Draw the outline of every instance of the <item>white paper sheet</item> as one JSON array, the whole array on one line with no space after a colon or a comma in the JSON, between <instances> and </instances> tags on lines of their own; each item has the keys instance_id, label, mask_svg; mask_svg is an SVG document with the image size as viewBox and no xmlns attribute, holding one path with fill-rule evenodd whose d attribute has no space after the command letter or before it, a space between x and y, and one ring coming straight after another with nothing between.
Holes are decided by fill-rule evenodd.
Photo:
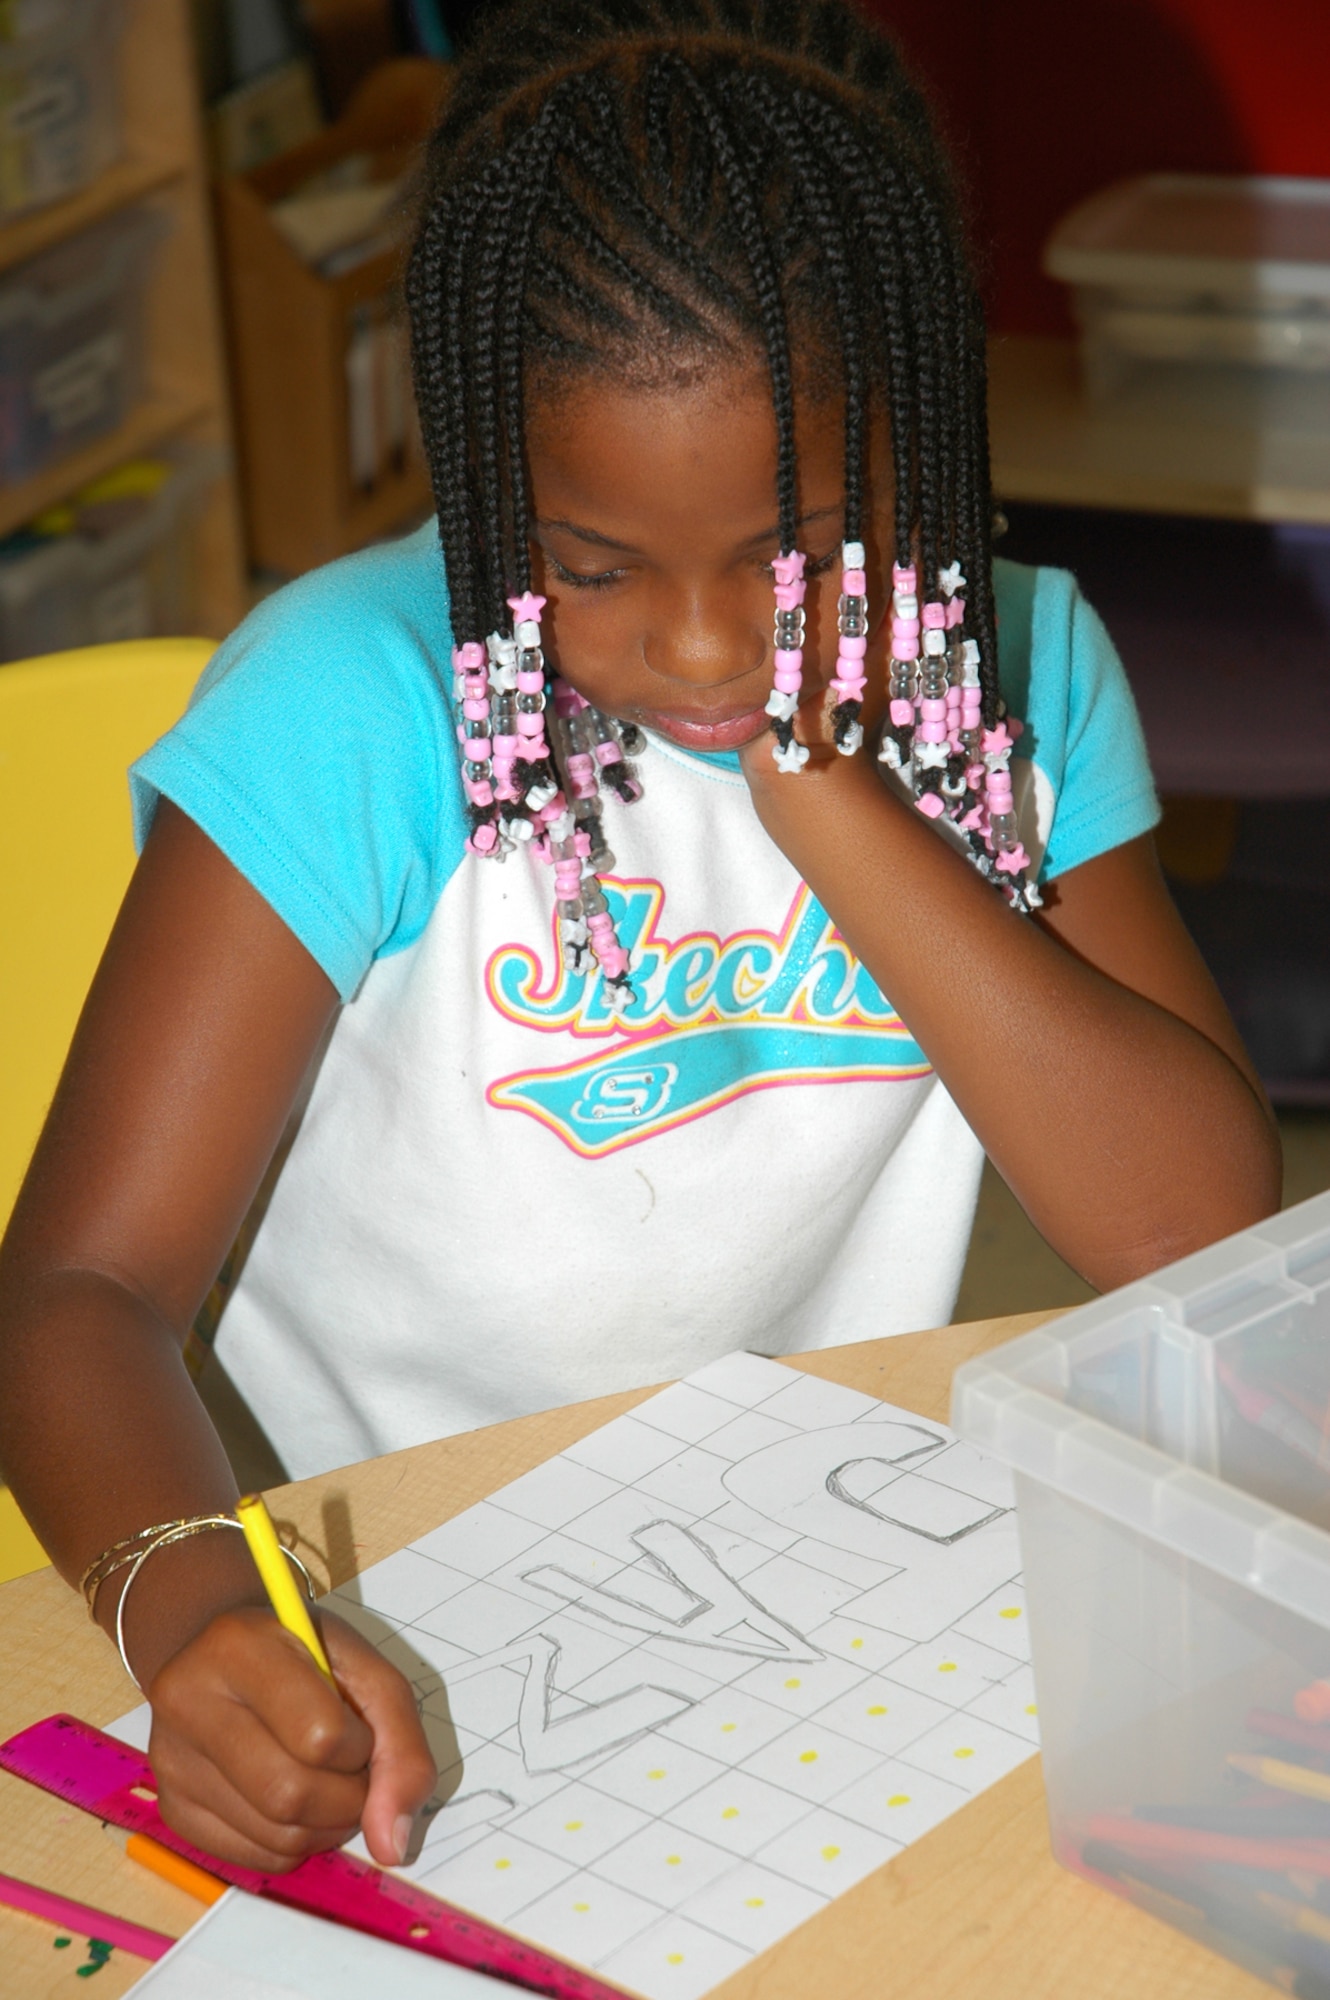
<instances>
[{"instance_id":1,"label":"white paper sheet","mask_svg":"<svg viewBox=\"0 0 1330 2000\"><path fill-rule=\"evenodd\" d=\"M409 1875L428 1889L656 2000L693 2000L1034 1753L1037 1734L1011 1488L1005 1470L956 1440L948 1428L758 1357L739 1353L665 1391L334 1592L326 1602L384 1649L414 1683L440 1769L439 1802Z\"/></svg>"},{"instance_id":2,"label":"white paper sheet","mask_svg":"<svg viewBox=\"0 0 1330 2000\"><path fill-rule=\"evenodd\" d=\"M375 1992L390 2000L510 2000L514 1989L475 1973L411 1953L296 1911L233 1890L208 1911L177 1945L129 1990L135 2000L362 2000Z\"/></svg>"}]
</instances>

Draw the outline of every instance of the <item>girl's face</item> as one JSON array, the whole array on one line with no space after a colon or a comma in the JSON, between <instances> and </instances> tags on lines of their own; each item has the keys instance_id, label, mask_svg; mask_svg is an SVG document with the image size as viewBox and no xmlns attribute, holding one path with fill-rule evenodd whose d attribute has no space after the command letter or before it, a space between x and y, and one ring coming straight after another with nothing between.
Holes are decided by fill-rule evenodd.
<instances>
[{"instance_id":1,"label":"girl's face","mask_svg":"<svg viewBox=\"0 0 1330 2000\"><path fill-rule=\"evenodd\" d=\"M776 512L776 436L769 379L756 369L715 371L684 387L642 390L595 379L531 399L527 428L533 515L533 581L551 605L544 637L551 662L590 702L621 720L640 723L693 750L735 750L768 728L765 704L772 685L773 558L779 551ZM797 545L809 556L802 735L816 732L821 697L834 671L843 515L843 412L838 402L803 400L796 408L800 522ZM890 545L890 488L884 439L873 451L865 531L871 600L880 612L886 607L877 552ZM872 670L882 643L880 614L870 652L870 690L882 681Z\"/></svg>"}]
</instances>

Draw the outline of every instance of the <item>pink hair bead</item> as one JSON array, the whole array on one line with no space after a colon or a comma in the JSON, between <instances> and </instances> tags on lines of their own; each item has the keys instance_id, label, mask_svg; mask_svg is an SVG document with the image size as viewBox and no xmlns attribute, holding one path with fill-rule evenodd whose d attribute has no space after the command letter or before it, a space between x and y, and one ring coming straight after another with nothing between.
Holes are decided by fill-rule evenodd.
<instances>
[{"instance_id":1,"label":"pink hair bead","mask_svg":"<svg viewBox=\"0 0 1330 2000\"><path fill-rule=\"evenodd\" d=\"M917 583L916 569L913 565L903 566L893 564L892 579L894 591L905 594L912 594L916 591Z\"/></svg>"},{"instance_id":2,"label":"pink hair bead","mask_svg":"<svg viewBox=\"0 0 1330 2000\"><path fill-rule=\"evenodd\" d=\"M803 552L796 550L786 554L780 554L773 559L772 570L778 587L792 586L803 581L806 557Z\"/></svg>"},{"instance_id":3,"label":"pink hair bead","mask_svg":"<svg viewBox=\"0 0 1330 2000\"><path fill-rule=\"evenodd\" d=\"M796 694L801 691L802 677L799 670L782 668L777 670L774 676L775 687L781 693Z\"/></svg>"},{"instance_id":4,"label":"pink hair bead","mask_svg":"<svg viewBox=\"0 0 1330 2000\"><path fill-rule=\"evenodd\" d=\"M468 720L483 721L488 721L490 713L489 703L482 700L468 699L463 702L463 714Z\"/></svg>"},{"instance_id":5,"label":"pink hair bead","mask_svg":"<svg viewBox=\"0 0 1330 2000\"><path fill-rule=\"evenodd\" d=\"M1014 739L1006 722L1000 721L993 730L984 730L981 742L981 751L984 756L999 755L1009 750L1013 745Z\"/></svg>"},{"instance_id":6,"label":"pink hair bead","mask_svg":"<svg viewBox=\"0 0 1330 2000\"><path fill-rule=\"evenodd\" d=\"M947 629L952 629L963 623L966 609L964 598L954 597L948 601L946 608L945 625Z\"/></svg>"},{"instance_id":7,"label":"pink hair bead","mask_svg":"<svg viewBox=\"0 0 1330 2000\"><path fill-rule=\"evenodd\" d=\"M861 660L866 657L868 641L866 637L847 637L843 636L839 639L838 652L840 658L848 660Z\"/></svg>"},{"instance_id":8,"label":"pink hair bead","mask_svg":"<svg viewBox=\"0 0 1330 2000\"><path fill-rule=\"evenodd\" d=\"M861 569L849 569L842 572L842 590L844 594L854 596L866 596L867 586L866 572Z\"/></svg>"},{"instance_id":9,"label":"pink hair bead","mask_svg":"<svg viewBox=\"0 0 1330 2000\"><path fill-rule=\"evenodd\" d=\"M588 704L582 696L566 681L559 677L554 684L554 703L556 712L561 718L570 719L579 714Z\"/></svg>"},{"instance_id":10,"label":"pink hair bead","mask_svg":"<svg viewBox=\"0 0 1330 2000\"><path fill-rule=\"evenodd\" d=\"M778 648L774 651L774 667L778 671L802 672L802 651Z\"/></svg>"},{"instance_id":11,"label":"pink hair bead","mask_svg":"<svg viewBox=\"0 0 1330 2000\"><path fill-rule=\"evenodd\" d=\"M1023 846L1018 844L1017 847L1007 852L1000 852L996 857L996 867L999 871L1013 875L1030 866L1029 857Z\"/></svg>"},{"instance_id":12,"label":"pink hair bead","mask_svg":"<svg viewBox=\"0 0 1330 2000\"><path fill-rule=\"evenodd\" d=\"M904 699L893 699L890 704L890 720L895 727L907 727L914 722L914 707L912 702Z\"/></svg>"},{"instance_id":13,"label":"pink hair bead","mask_svg":"<svg viewBox=\"0 0 1330 2000\"><path fill-rule=\"evenodd\" d=\"M603 768L623 761L621 752L618 744L612 741L603 741L596 744L595 753L597 761Z\"/></svg>"},{"instance_id":14,"label":"pink hair bead","mask_svg":"<svg viewBox=\"0 0 1330 2000\"><path fill-rule=\"evenodd\" d=\"M940 602L929 601L923 606L922 617L922 622L925 629L944 629L946 624L946 607Z\"/></svg>"},{"instance_id":15,"label":"pink hair bead","mask_svg":"<svg viewBox=\"0 0 1330 2000\"><path fill-rule=\"evenodd\" d=\"M916 640L894 629L891 650L893 659L912 664L917 656L917 645Z\"/></svg>"},{"instance_id":16,"label":"pink hair bead","mask_svg":"<svg viewBox=\"0 0 1330 2000\"><path fill-rule=\"evenodd\" d=\"M520 692L530 694L541 694L544 690L544 674L538 670L519 670L517 677L517 687Z\"/></svg>"},{"instance_id":17,"label":"pink hair bead","mask_svg":"<svg viewBox=\"0 0 1330 2000\"><path fill-rule=\"evenodd\" d=\"M484 667L486 656L484 646L479 642L471 641L453 649L453 664L458 671L473 672Z\"/></svg>"},{"instance_id":18,"label":"pink hair bead","mask_svg":"<svg viewBox=\"0 0 1330 2000\"><path fill-rule=\"evenodd\" d=\"M487 778L471 779L464 777L463 783L466 794L471 804L481 808L486 808L494 804L494 793L491 781Z\"/></svg>"},{"instance_id":19,"label":"pink hair bead","mask_svg":"<svg viewBox=\"0 0 1330 2000\"><path fill-rule=\"evenodd\" d=\"M477 854L488 854L496 847L498 839L497 830L492 823L486 822L475 828L468 840L467 845Z\"/></svg>"},{"instance_id":20,"label":"pink hair bead","mask_svg":"<svg viewBox=\"0 0 1330 2000\"><path fill-rule=\"evenodd\" d=\"M937 792L927 791L917 796L914 802L919 812L932 821L943 815L946 807L942 798Z\"/></svg>"},{"instance_id":21,"label":"pink hair bead","mask_svg":"<svg viewBox=\"0 0 1330 2000\"><path fill-rule=\"evenodd\" d=\"M462 747L466 760L470 762L483 762L492 755L492 744L489 738L468 738L460 728L457 733L459 742Z\"/></svg>"},{"instance_id":22,"label":"pink hair bead","mask_svg":"<svg viewBox=\"0 0 1330 2000\"><path fill-rule=\"evenodd\" d=\"M918 724L917 734L920 741L926 743L946 743L948 734L945 722L928 720Z\"/></svg>"},{"instance_id":23,"label":"pink hair bead","mask_svg":"<svg viewBox=\"0 0 1330 2000\"><path fill-rule=\"evenodd\" d=\"M515 624L529 621L538 622L547 600L542 596L528 591L518 596L511 597L506 600L513 615Z\"/></svg>"},{"instance_id":24,"label":"pink hair bead","mask_svg":"<svg viewBox=\"0 0 1330 2000\"><path fill-rule=\"evenodd\" d=\"M920 714L925 721L940 721L946 719L948 710L948 701L944 698L927 698L920 701Z\"/></svg>"},{"instance_id":25,"label":"pink hair bead","mask_svg":"<svg viewBox=\"0 0 1330 2000\"><path fill-rule=\"evenodd\" d=\"M962 830L983 831L986 816L986 812L983 804L977 804L968 811L958 823Z\"/></svg>"}]
</instances>

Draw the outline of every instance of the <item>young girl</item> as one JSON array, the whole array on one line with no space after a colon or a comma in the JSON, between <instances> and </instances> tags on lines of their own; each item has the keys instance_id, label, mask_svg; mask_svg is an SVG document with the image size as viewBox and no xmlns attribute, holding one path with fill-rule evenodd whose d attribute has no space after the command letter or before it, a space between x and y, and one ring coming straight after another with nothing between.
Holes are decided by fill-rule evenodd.
<instances>
[{"instance_id":1,"label":"young girl","mask_svg":"<svg viewBox=\"0 0 1330 2000\"><path fill-rule=\"evenodd\" d=\"M293 1475L618 1387L676 1376L736 1347L776 1354L947 1321L986 1149L1048 1240L1096 1285L1112 1286L1261 1216L1278 1201L1278 1146L1251 1066L1160 885L1147 836L1157 810L1122 669L1070 576L992 562L981 324L952 193L920 100L889 49L838 0L529 0L497 14L465 64L430 154L409 286L419 400L438 524L305 578L264 605L216 657L187 716L134 773L143 852L7 1243L0 1450L24 1511L110 1632L128 1574L122 1647L155 1709L152 1751L168 1819L205 1849L273 1868L364 1827L375 1856L394 1861L434 1777L407 1685L347 1627L323 1620L340 1694L271 1621L238 1535L202 1530L236 1495L179 1350L293 1115L299 1123L223 1321L218 1352Z\"/></svg>"}]
</instances>

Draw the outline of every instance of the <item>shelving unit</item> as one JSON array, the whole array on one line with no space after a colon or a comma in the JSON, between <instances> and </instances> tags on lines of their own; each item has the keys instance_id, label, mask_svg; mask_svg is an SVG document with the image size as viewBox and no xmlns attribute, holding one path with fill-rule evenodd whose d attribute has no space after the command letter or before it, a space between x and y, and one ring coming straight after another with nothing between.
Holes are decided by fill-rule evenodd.
<instances>
[{"instance_id":1,"label":"shelving unit","mask_svg":"<svg viewBox=\"0 0 1330 2000\"><path fill-rule=\"evenodd\" d=\"M220 637L244 615L245 587L236 485L230 466L231 438L220 315L186 0L128 0L120 51L125 142L122 158L83 191L0 228L0 271L9 268L132 204L160 210L172 225L154 263L147 293L147 394L115 432L20 483L0 486L0 534L6 533L123 460L178 440L224 450L228 469L213 484L199 522L197 556L202 630Z\"/></svg>"},{"instance_id":2,"label":"shelving unit","mask_svg":"<svg viewBox=\"0 0 1330 2000\"><path fill-rule=\"evenodd\" d=\"M1025 336L996 337L990 348L990 423L995 491L1007 499L1239 520L1330 524L1330 433L1316 423L1257 431L1239 422L1221 423L1150 391L1126 389L1109 403L1095 404L1084 392L1076 346L1071 340Z\"/></svg>"}]
</instances>

